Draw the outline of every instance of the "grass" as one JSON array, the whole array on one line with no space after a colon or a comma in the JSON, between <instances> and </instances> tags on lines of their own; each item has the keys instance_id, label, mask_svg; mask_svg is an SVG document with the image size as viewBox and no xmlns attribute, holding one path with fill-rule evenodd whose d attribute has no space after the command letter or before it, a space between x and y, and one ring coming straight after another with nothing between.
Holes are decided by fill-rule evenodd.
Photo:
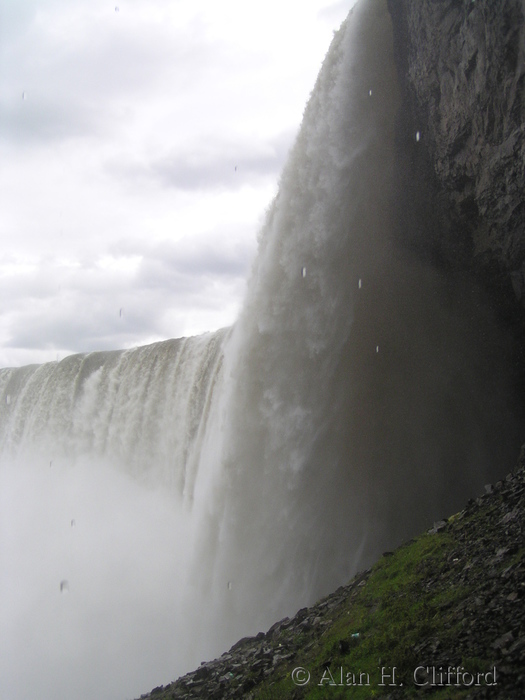
<instances>
[{"instance_id":1,"label":"grass","mask_svg":"<svg viewBox=\"0 0 525 700\"><path fill-rule=\"evenodd\" d=\"M454 605L470 595L467 587L444 587L440 582L439 575L451 567L450 556L454 546L454 539L447 532L436 535L425 534L377 563L364 587L354 589L347 603L339 608L332 622L309 650L298 656L278 676L274 674L254 691L253 697L259 700L338 698L351 698L358 700L386 696L403 682L403 697L421 696L421 690L414 682L414 671L418 666L432 664L432 650L421 651L422 640L430 645L450 644L452 649L454 635L460 623L455 621L451 612ZM431 693L435 700L462 698L471 690L467 687L437 687ZM447 664L460 665L472 672L487 672L489 668L487 659L448 659ZM310 682L302 686L294 684L291 673L299 666L309 670Z\"/></svg>"}]
</instances>

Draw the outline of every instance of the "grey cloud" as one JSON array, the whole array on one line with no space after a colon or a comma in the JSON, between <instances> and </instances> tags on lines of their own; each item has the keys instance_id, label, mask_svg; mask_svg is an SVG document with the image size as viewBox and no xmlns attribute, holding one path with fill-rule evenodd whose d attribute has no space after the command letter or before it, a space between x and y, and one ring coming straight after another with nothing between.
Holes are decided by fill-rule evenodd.
<instances>
[{"instance_id":1,"label":"grey cloud","mask_svg":"<svg viewBox=\"0 0 525 700\"><path fill-rule=\"evenodd\" d=\"M18 101L11 100L6 103L0 105L0 132L5 140L13 140L28 146L32 145L36 141L54 141L77 136L83 136L102 131L102 123L100 115L92 105L62 101L49 96L41 98L33 93L23 92L18 97ZM22 94L28 95L26 99L22 98Z\"/></svg>"},{"instance_id":2,"label":"grey cloud","mask_svg":"<svg viewBox=\"0 0 525 700\"><path fill-rule=\"evenodd\" d=\"M42 311L42 305L32 305L16 315L10 326L11 338L4 343L6 347L32 349L61 349L71 352L85 352L123 347L136 339L138 327L143 336L162 333L161 317L162 313L158 304L144 302L137 304L136 298L132 303L128 294L121 295L121 299L109 298L101 294L96 299L80 293L73 293L68 303L61 305L59 296L51 306L45 304L45 315ZM130 302L123 307L118 305L123 302L122 297ZM126 308L126 313L120 314L122 308Z\"/></svg>"},{"instance_id":3,"label":"grey cloud","mask_svg":"<svg viewBox=\"0 0 525 700\"><path fill-rule=\"evenodd\" d=\"M209 45L198 33L190 35L159 23L129 28L109 13L103 22L93 19L81 37L58 33L51 35L41 29L33 31L32 12L28 9L25 15L14 14L11 24L15 31L6 37L0 56L4 68L0 96L0 126L2 138L20 143L61 139L73 136L105 133L109 134L121 128L123 121L128 125L142 101L164 83L174 95L179 90L192 90L217 60L227 60L227 50L218 42Z\"/></svg>"},{"instance_id":4,"label":"grey cloud","mask_svg":"<svg viewBox=\"0 0 525 700\"><path fill-rule=\"evenodd\" d=\"M149 180L158 183L163 187L189 191L218 189L235 190L247 184L264 179L275 179L279 174L284 164L288 151L292 144L295 132L286 131L265 142L250 142L241 139L221 140L211 137L199 143L172 153L166 157L149 163L133 162L125 158L107 163L107 169L115 177L138 182Z\"/></svg>"},{"instance_id":5,"label":"grey cloud","mask_svg":"<svg viewBox=\"0 0 525 700\"><path fill-rule=\"evenodd\" d=\"M17 307L21 300L30 299L44 299L52 297L57 293L58 284L53 278L46 275L41 271L30 271L23 274L19 274L14 277L4 276L0 276L0 313L7 313Z\"/></svg>"},{"instance_id":6,"label":"grey cloud","mask_svg":"<svg viewBox=\"0 0 525 700\"><path fill-rule=\"evenodd\" d=\"M78 267L65 268L49 259L46 266L1 279L0 288L1 299L0 312L8 320L4 331L7 335L3 343L5 347L29 350L46 349L70 353L119 348L143 344L153 338L174 337L185 334L184 328L173 324L173 319L181 318L191 309L194 315L201 313L205 316L216 310L220 311L231 304L232 294L239 296L253 253L253 242L236 237L225 243L223 238L202 248L190 239L153 245L141 242L123 242L113 245L111 254L116 258L137 255L142 258L136 269L125 272L97 267L96 261L86 261Z\"/></svg>"},{"instance_id":7,"label":"grey cloud","mask_svg":"<svg viewBox=\"0 0 525 700\"><path fill-rule=\"evenodd\" d=\"M62 349L73 352L120 347L138 336L158 333L161 327L162 305L133 290L133 275L124 276L98 269L91 263L76 269L64 269L48 261L45 271L41 268L8 278L3 278L0 290L6 302L2 306L2 313L10 319L6 329L10 337L3 342L6 347L33 349L41 348ZM124 303L131 310L124 316L119 313Z\"/></svg>"},{"instance_id":8,"label":"grey cloud","mask_svg":"<svg viewBox=\"0 0 525 700\"><path fill-rule=\"evenodd\" d=\"M160 264L168 268L172 272L177 272L190 276L235 276L244 277L246 273L253 254L252 244L246 239L240 241L236 238L228 245L226 237L217 237L215 244L211 239L204 249L193 244L191 240L173 244L165 242L153 248L144 256L141 269L152 263Z\"/></svg>"},{"instance_id":9,"label":"grey cloud","mask_svg":"<svg viewBox=\"0 0 525 700\"><path fill-rule=\"evenodd\" d=\"M104 295L116 294L122 285L121 276L104 274L102 270L97 270L93 261L88 261L78 267L70 268L65 268L55 261L51 260L40 260L37 268L28 270L14 275L0 277L0 311L6 313L14 309L18 309L21 305L31 303L38 304L51 300L56 302L57 298L66 297L71 290L79 291L83 293L96 296L102 291Z\"/></svg>"}]
</instances>

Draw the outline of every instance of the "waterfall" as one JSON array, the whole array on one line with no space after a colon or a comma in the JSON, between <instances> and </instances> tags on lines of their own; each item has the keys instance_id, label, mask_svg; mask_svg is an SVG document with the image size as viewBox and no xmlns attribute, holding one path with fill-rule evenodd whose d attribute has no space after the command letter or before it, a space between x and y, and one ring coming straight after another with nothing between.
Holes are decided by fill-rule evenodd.
<instances>
[{"instance_id":1,"label":"waterfall","mask_svg":"<svg viewBox=\"0 0 525 700\"><path fill-rule=\"evenodd\" d=\"M70 356L59 362L0 371L0 401L4 408L0 430L0 449L3 455L19 458L39 458L46 462L58 462L83 456L104 460L126 473L148 483L162 483L182 499L191 499L197 459L215 385L220 375L223 347L228 330L219 331L194 338L166 341L126 351L100 352Z\"/></svg>"},{"instance_id":2,"label":"waterfall","mask_svg":"<svg viewBox=\"0 0 525 700\"><path fill-rule=\"evenodd\" d=\"M302 127L281 178L278 195L268 211L243 309L225 351L224 368L225 385L219 442L210 430L211 444L204 444L203 463L215 465L214 473L201 479L205 490L214 479L214 496L208 499L207 521L196 529L201 536L214 538L207 546L216 553L210 590L220 591L221 604L214 604L211 615L227 606L233 634L238 620L254 619L260 626L292 609L301 601L311 601L346 579L364 560L368 536L361 489L350 486L360 475L348 473L343 417L345 392L354 390L345 379L344 353L351 336L356 306L387 251L394 151L394 123L399 100L393 59L390 17L384 3L376 2L361 4L335 36L304 115ZM254 590L265 599L264 609L253 609ZM234 595L226 596L226 581L231 581ZM222 455L218 465L212 455ZM224 630L226 621L216 622Z\"/></svg>"},{"instance_id":3,"label":"waterfall","mask_svg":"<svg viewBox=\"0 0 525 700\"><path fill-rule=\"evenodd\" d=\"M243 309L233 328L190 339L172 340L132 350L75 355L56 363L0 371L0 434L3 550L15 559L14 548L41 546L41 555L23 561L2 584L4 631L0 649L0 695L8 697L72 698L79 682L86 698L120 698L168 681L247 634L254 634L333 589L389 548L462 505L465 499L511 464L516 445L508 342L473 282L448 277L422 263L392 240L392 231L404 223L394 219L396 123L400 100L393 55L392 27L385 0L361 1L336 33L305 111L303 122L264 223ZM68 594L58 592L61 579L67 582ZM43 586L35 592L33 578Z\"/></svg>"}]
</instances>

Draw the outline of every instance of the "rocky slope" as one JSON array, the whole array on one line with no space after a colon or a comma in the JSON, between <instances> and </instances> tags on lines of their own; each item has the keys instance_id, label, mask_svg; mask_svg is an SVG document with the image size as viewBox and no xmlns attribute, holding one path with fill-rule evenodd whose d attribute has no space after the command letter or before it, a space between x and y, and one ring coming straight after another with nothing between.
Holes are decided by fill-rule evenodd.
<instances>
[{"instance_id":1,"label":"rocky slope","mask_svg":"<svg viewBox=\"0 0 525 700\"><path fill-rule=\"evenodd\" d=\"M494 485L485 487L486 493L468 503L463 511L436 524L422 536L385 555L373 568L363 572L323 601L273 625L266 633L240 640L228 652L165 687L157 687L141 700L174 700L180 698L314 698L318 697L397 698L427 695L438 698L494 698L522 700L525 695L525 448L515 472Z\"/></svg>"}]
</instances>

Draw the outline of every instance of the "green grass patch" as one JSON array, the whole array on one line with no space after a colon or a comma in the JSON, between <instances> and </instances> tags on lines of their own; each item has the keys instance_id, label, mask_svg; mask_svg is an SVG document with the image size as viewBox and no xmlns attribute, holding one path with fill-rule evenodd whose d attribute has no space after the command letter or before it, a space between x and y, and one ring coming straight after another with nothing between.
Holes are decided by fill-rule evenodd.
<instances>
[{"instance_id":1,"label":"green grass patch","mask_svg":"<svg viewBox=\"0 0 525 700\"><path fill-rule=\"evenodd\" d=\"M253 696L259 700L279 700L287 698L354 698L358 700L388 695L394 689L389 683L403 684L404 697L420 695L422 691L413 683L414 670L422 663L421 652L417 646L426 640L443 639L452 633L448 609L469 594L466 588L446 588L440 582L439 573L450 568L449 556L455 540L446 532L438 535L424 535L399 549L391 556L382 558L374 567L366 585L357 588L333 615L333 621L304 655L298 654L291 664L257 689ZM469 688L434 688L431 697L442 700L464 697ZM310 682L302 686L294 684L291 674L299 665L310 672ZM487 670L484 660L469 660L472 671Z\"/></svg>"}]
</instances>

